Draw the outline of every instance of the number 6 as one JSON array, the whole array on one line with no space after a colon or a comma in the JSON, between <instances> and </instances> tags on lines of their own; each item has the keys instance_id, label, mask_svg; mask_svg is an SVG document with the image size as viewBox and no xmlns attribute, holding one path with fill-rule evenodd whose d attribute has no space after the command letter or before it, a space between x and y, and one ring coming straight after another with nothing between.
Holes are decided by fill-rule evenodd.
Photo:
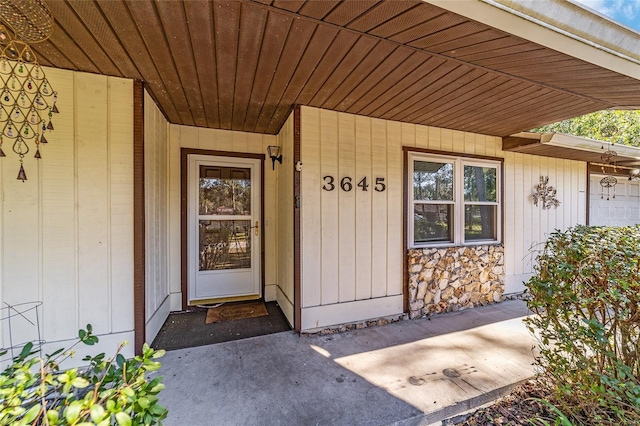
<instances>
[{"instance_id":1,"label":"number 6","mask_svg":"<svg viewBox=\"0 0 640 426\"><path fill-rule=\"evenodd\" d=\"M352 186L351 182L352 178L350 177L343 177L340 183L341 187L343 191L347 192L351 191L353 186Z\"/></svg>"}]
</instances>

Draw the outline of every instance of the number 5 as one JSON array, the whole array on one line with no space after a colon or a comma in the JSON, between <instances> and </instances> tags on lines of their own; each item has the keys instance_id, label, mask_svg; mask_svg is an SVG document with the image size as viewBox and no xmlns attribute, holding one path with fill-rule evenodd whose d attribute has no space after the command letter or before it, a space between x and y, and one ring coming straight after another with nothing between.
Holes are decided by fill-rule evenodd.
<instances>
[{"instance_id":1,"label":"number 5","mask_svg":"<svg viewBox=\"0 0 640 426\"><path fill-rule=\"evenodd\" d=\"M379 178L376 178L375 191L380 192L381 192L385 191L386 187L385 183L384 182L385 178L381 177L377 177Z\"/></svg>"}]
</instances>

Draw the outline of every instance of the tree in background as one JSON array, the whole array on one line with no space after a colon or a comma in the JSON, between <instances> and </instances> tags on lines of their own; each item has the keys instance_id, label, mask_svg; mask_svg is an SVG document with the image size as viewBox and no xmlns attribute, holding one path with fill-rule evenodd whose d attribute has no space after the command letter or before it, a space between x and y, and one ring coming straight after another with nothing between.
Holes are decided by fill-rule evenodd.
<instances>
[{"instance_id":1,"label":"tree in background","mask_svg":"<svg viewBox=\"0 0 640 426\"><path fill-rule=\"evenodd\" d=\"M538 133L551 133L553 132L564 133L587 138L632 146L640 146L640 110L603 110L582 116L539 127L531 130Z\"/></svg>"}]
</instances>

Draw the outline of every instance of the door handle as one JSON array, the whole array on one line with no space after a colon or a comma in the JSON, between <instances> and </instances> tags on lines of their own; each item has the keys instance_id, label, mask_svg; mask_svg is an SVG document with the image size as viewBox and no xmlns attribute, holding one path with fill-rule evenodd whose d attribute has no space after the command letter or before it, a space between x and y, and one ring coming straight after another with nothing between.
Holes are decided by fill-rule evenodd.
<instances>
[{"instance_id":1,"label":"door handle","mask_svg":"<svg viewBox=\"0 0 640 426\"><path fill-rule=\"evenodd\" d=\"M258 236L259 234L259 223L257 220L255 223L255 236Z\"/></svg>"}]
</instances>

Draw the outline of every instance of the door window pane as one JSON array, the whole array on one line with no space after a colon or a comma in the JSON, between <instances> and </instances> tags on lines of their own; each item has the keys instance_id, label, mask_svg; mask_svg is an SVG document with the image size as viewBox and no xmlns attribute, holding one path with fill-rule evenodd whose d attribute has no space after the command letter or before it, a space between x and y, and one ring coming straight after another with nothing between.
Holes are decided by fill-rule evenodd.
<instances>
[{"instance_id":1,"label":"door window pane","mask_svg":"<svg viewBox=\"0 0 640 426\"><path fill-rule=\"evenodd\" d=\"M199 170L200 174L199 183L199 215L251 215L251 172L249 168L210 166L201 165Z\"/></svg>"},{"instance_id":2,"label":"door window pane","mask_svg":"<svg viewBox=\"0 0 640 426\"><path fill-rule=\"evenodd\" d=\"M199 220L199 271L214 270L239 269L251 267L251 222L247 220L226 220L222 221L216 220Z\"/></svg>"},{"instance_id":3,"label":"door window pane","mask_svg":"<svg viewBox=\"0 0 640 426\"><path fill-rule=\"evenodd\" d=\"M495 202L497 201L496 190L496 168L464 165L464 201L488 201Z\"/></svg>"},{"instance_id":4,"label":"door window pane","mask_svg":"<svg viewBox=\"0 0 640 426\"><path fill-rule=\"evenodd\" d=\"M453 204L416 204L414 207L414 242L418 243L441 242L453 242L452 236L453 228L452 224L453 216Z\"/></svg>"},{"instance_id":5,"label":"door window pane","mask_svg":"<svg viewBox=\"0 0 640 426\"><path fill-rule=\"evenodd\" d=\"M415 161L413 173L413 191L415 200L432 201L453 201L453 163L446 163L419 161Z\"/></svg>"},{"instance_id":6,"label":"door window pane","mask_svg":"<svg viewBox=\"0 0 640 426\"><path fill-rule=\"evenodd\" d=\"M497 240L497 205L465 205L465 241L484 240Z\"/></svg>"}]
</instances>

